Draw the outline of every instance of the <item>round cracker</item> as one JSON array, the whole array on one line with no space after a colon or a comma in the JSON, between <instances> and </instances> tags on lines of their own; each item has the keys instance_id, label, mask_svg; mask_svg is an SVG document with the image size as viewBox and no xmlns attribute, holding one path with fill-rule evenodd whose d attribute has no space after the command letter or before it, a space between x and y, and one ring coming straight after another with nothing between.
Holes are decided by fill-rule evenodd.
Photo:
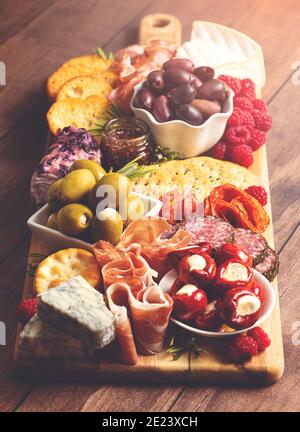
<instances>
[{"instance_id":1,"label":"round cracker","mask_svg":"<svg viewBox=\"0 0 300 432\"><path fill-rule=\"evenodd\" d=\"M34 280L34 290L37 295L47 290L56 286L60 283L79 275L86 279L89 284L95 288L99 286L101 279L101 272L98 264L93 254L85 250L76 248L71 248L67 249L61 250L49 256L40 263L36 270Z\"/></svg>"}]
</instances>

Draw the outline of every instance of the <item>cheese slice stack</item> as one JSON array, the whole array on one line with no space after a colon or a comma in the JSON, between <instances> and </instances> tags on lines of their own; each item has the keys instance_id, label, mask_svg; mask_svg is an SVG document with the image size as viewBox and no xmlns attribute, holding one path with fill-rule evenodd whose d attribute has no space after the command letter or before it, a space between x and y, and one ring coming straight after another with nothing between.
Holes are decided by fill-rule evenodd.
<instances>
[{"instance_id":1,"label":"cheese slice stack","mask_svg":"<svg viewBox=\"0 0 300 432\"><path fill-rule=\"evenodd\" d=\"M109 344L115 337L114 317L105 304L102 294L88 284L84 277L78 276L63 282L59 285L40 294L37 314L24 328L20 336L20 349L21 355L37 357L91 357L95 351Z\"/></svg>"}]
</instances>

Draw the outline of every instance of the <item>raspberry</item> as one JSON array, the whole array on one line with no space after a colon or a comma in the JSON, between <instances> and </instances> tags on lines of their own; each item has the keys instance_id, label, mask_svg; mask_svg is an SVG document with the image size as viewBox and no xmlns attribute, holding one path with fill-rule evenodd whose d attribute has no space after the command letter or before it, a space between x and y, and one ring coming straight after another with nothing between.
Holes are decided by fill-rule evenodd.
<instances>
[{"instance_id":1,"label":"raspberry","mask_svg":"<svg viewBox=\"0 0 300 432\"><path fill-rule=\"evenodd\" d=\"M239 78L235 78L228 75L220 75L218 78L228 85L233 91L235 94L236 95L240 92L241 88L241 81Z\"/></svg>"},{"instance_id":2,"label":"raspberry","mask_svg":"<svg viewBox=\"0 0 300 432\"><path fill-rule=\"evenodd\" d=\"M251 139L251 135L248 129L244 126L232 126L234 127L229 127L225 132L225 136L228 142L232 145L237 145L235 146L241 145L245 145L249 143Z\"/></svg>"},{"instance_id":3,"label":"raspberry","mask_svg":"<svg viewBox=\"0 0 300 432\"><path fill-rule=\"evenodd\" d=\"M262 206L265 206L267 204L268 196L266 190L261 186L257 186L253 185L255 186L251 186L246 189L246 192L258 200Z\"/></svg>"},{"instance_id":4,"label":"raspberry","mask_svg":"<svg viewBox=\"0 0 300 432\"><path fill-rule=\"evenodd\" d=\"M219 141L211 150L210 154L213 158L221 160L224 160L226 152L227 147L227 143L224 141Z\"/></svg>"},{"instance_id":5,"label":"raspberry","mask_svg":"<svg viewBox=\"0 0 300 432\"><path fill-rule=\"evenodd\" d=\"M28 298L24 300L23 301L23 302L19 304L16 311L17 317L19 322L24 325L33 317L36 312L37 308L37 304L38 302L36 298Z\"/></svg>"},{"instance_id":6,"label":"raspberry","mask_svg":"<svg viewBox=\"0 0 300 432\"><path fill-rule=\"evenodd\" d=\"M234 107L237 107L241 109L241 110L250 111L253 109L253 105L251 101L251 100L246 97L242 96L235 96L233 101L234 105Z\"/></svg>"},{"instance_id":7,"label":"raspberry","mask_svg":"<svg viewBox=\"0 0 300 432\"><path fill-rule=\"evenodd\" d=\"M247 98L253 102L256 98L256 94L255 91L254 91L250 89L246 89L248 90L244 90L238 94L240 95Z\"/></svg>"},{"instance_id":8,"label":"raspberry","mask_svg":"<svg viewBox=\"0 0 300 432\"><path fill-rule=\"evenodd\" d=\"M251 90L255 92L255 85L253 81L249 78L246 78L241 80L241 84L242 88L241 92L249 90Z\"/></svg>"},{"instance_id":9,"label":"raspberry","mask_svg":"<svg viewBox=\"0 0 300 432\"><path fill-rule=\"evenodd\" d=\"M259 130L264 132L268 132L271 128L272 124L272 118L266 113L261 111L255 110L253 110L253 116L255 123L255 127Z\"/></svg>"},{"instance_id":10,"label":"raspberry","mask_svg":"<svg viewBox=\"0 0 300 432\"><path fill-rule=\"evenodd\" d=\"M239 146L234 146L234 147L231 152L231 158L230 158L232 162L236 163L245 167L249 167L254 161L253 151L251 147L247 145L237 145Z\"/></svg>"},{"instance_id":11,"label":"raspberry","mask_svg":"<svg viewBox=\"0 0 300 432\"><path fill-rule=\"evenodd\" d=\"M255 340L257 344L258 348L259 351L263 351L268 347L270 346L271 342L270 338L269 337L263 329L259 327L255 327L247 332L247 335Z\"/></svg>"},{"instance_id":12,"label":"raspberry","mask_svg":"<svg viewBox=\"0 0 300 432\"><path fill-rule=\"evenodd\" d=\"M243 113L243 111L239 108L234 108L232 114L228 120L227 125L227 127L236 126L240 125L242 121Z\"/></svg>"},{"instance_id":13,"label":"raspberry","mask_svg":"<svg viewBox=\"0 0 300 432\"><path fill-rule=\"evenodd\" d=\"M253 108L260 111L266 112L267 110L267 108L265 102L261 99L255 99L253 102Z\"/></svg>"},{"instance_id":14,"label":"raspberry","mask_svg":"<svg viewBox=\"0 0 300 432\"><path fill-rule=\"evenodd\" d=\"M239 335L234 338L228 349L228 355L229 359L233 362L241 362L245 361L258 354L258 345L256 341L250 336Z\"/></svg>"},{"instance_id":15,"label":"raspberry","mask_svg":"<svg viewBox=\"0 0 300 432\"><path fill-rule=\"evenodd\" d=\"M242 111L242 125L246 127L250 132L251 133L255 126L255 121L252 115L249 111Z\"/></svg>"},{"instance_id":16,"label":"raspberry","mask_svg":"<svg viewBox=\"0 0 300 432\"><path fill-rule=\"evenodd\" d=\"M251 140L250 138L249 146L254 150L256 150L262 146L266 141L266 135L265 133L254 128L251 132Z\"/></svg>"}]
</instances>

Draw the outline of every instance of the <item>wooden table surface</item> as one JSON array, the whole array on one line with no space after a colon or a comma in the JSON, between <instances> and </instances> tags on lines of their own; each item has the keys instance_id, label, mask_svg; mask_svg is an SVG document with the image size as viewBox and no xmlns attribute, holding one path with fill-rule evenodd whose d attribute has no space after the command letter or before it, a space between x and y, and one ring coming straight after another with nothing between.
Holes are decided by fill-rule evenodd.
<instances>
[{"instance_id":1,"label":"wooden table surface","mask_svg":"<svg viewBox=\"0 0 300 432\"><path fill-rule=\"evenodd\" d=\"M0 59L6 64L7 84L0 93L0 276L0 320L5 323L7 330L7 345L0 347L0 411L237 411L300 411L300 379L299 366L300 344L300 323L300 291L297 285L300 266L298 254L300 238L299 216L300 178L300 156L299 152L300 128L299 114L300 88L300 71L297 76L293 68L300 59L300 6L298 0L200 0L125 0L7 0L0 3ZM196 19L218 22L244 32L258 41L264 49L267 78L264 95L273 118L273 126L268 143L268 155L276 249L280 254L281 264L279 283L286 368L283 378L271 387L259 388L202 386L136 385L84 385L65 383L40 383L17 379L12 372L12 358L16 329L15 309L21 297L30 234L26 226L26 220L32 212L29 195L30 177L43 152L47 129L45 119L47 104L45 92L45 81L49 73L70 57L90 52L95 46L101 46L106 50L116 50L137 40L138 23L143 16L155 12L166 12L177 16L182 21L184 41L190 36L192 21Z\"/></svg>"}]
</instances>

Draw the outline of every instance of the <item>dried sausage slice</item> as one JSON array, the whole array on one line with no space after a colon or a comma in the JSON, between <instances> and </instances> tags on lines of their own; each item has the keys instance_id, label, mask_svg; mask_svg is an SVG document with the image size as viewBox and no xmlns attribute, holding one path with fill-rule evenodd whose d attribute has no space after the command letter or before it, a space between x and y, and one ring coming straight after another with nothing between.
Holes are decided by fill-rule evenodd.
<instances>
[{"instance_id":1,"label":"dried sausage slice","mask_svg":"<svg viewBox=\"0 0 300 432\"><path fill-rule=\"evenodd\" d=\"M267 242L263 236L250 230L242 228L235 228L235 242L240 248L251 256L252 256L254 264L255 265L263 261L267 251L268 246Z\"/></svg>"},{"instance_id":2,"label":"dried sausage slice","mask_svg":"<svg viewBox=\"0 0 300 432\"><path fill-rule=\"evenodd\" d=\"M266 253L264 260L255 266L254 268L261 273L271 282L273 281L278 272L279 268L279 258L275 251L272 248L268 247Z\"/></svg>"}]
</instances>

